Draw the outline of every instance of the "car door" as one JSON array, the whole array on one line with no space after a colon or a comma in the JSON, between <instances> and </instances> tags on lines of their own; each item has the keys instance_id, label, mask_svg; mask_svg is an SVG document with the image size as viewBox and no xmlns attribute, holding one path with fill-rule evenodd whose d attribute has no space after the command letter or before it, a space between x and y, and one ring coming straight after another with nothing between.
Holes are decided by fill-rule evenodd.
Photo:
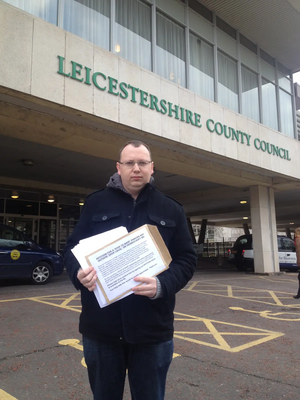
<instances>
[{"instance_id":1,"label":"car door","mask_svg":"<svg viewBox=\"0 0 300 400\"><path fill-rule=\"evenodd\" d=\"M7 226L0 226L0 278L19 277L30 277L34 260L34 253L31 248L29 243L22 233L14 229Z\"/></svg>"},{"instance_id":2,"label":"car door","mask_svg":"<svg viewBox=\"0 0 300 400\"><path fill-rule=\"evenodd\" d=\"M297 268L297 266L296 251L294 242L290 239L286 237L280 237L282 238L278 238L278 242L279 260L280 268L285 269L290 269Z\"/></svg>"}]
</instances>

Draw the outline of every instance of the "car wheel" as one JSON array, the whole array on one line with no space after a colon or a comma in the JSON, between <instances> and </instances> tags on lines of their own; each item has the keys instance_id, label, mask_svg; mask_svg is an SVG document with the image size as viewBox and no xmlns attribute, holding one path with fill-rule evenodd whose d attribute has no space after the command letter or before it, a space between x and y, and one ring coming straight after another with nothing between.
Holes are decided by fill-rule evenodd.
<instances>
[{"instance_id":1,"label":"car wheel","mask_svg":"<svg viewBox=\"0 0 300 400\"><path fill-rule=\"evenodd\" d=\"M38 262L34 268L32 272L31 280L33 284L37 284L40 285L45 284L51 279L53 274L51 266L48 263L44 262Z\"/></svg>"}]
</instances>

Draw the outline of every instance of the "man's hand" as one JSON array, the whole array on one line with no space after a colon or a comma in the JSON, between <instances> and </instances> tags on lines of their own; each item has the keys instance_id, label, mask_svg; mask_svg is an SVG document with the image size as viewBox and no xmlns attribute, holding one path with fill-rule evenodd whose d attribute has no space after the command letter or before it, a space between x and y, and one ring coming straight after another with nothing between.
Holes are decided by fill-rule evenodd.
<instances>
[{"instance_id":1,"label":"man's hand","mask_svg":"<svg viewBox=\"0 0 300 400\"><path fill-rule=\"evenodd\" d=\"M134 281L139 282L144 284L140 285L139 285L131 289L135 293L133 294L145 296L151 298L155 296L157 292L157 283L156 278L152 277L145 277L139 276L134 278Z\"/></svg>"},{"instance_id":2,"label":"man's hand","mask_svg":"<svg viewBox=\"0 0 300 400\"><path fill-rule=\"evenodd\" d=\"M86 269L80 269L77 274L77 277L81 284L86 287L89 291L93 291L96 287L96 283L97 275L96 270L92 267L90 267Z\"/></svg>"}]
</instances>

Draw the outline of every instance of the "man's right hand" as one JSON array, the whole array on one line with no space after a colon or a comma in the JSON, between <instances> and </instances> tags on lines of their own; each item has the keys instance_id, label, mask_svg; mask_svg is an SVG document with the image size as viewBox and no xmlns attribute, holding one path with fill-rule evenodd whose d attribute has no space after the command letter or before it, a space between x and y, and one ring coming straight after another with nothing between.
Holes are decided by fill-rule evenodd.
<instances>
[{"instance_id":1,"label":"man's right hand","mask_svg":"<svg viewBox=\"0 0 300 400\"><path fill-rule=\"evenodd\" d=\"M97 276L96 270L92 267L90 267L86 269L79 269L78 273L77 274L77 278L81 283L84 286L90 291L91 291L95 290L96 286L96 282Z\"/></svg>"}]
</instances>

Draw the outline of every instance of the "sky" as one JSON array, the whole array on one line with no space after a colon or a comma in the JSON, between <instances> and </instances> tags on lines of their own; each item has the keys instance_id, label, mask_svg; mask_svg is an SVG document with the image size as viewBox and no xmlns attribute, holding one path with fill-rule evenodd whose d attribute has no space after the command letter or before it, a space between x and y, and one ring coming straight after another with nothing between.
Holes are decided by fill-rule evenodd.
<instances>
[{"instance_id":1,"label":"sky","mask_svg":"<svg viewBox=\"0 0 300 400\"><path fill-rule=\"evenodd\" d=\"M293 79L294 83L296 82L300 84L300 72L298 72L293 75Z\"/></svg>"}]
</instances>

